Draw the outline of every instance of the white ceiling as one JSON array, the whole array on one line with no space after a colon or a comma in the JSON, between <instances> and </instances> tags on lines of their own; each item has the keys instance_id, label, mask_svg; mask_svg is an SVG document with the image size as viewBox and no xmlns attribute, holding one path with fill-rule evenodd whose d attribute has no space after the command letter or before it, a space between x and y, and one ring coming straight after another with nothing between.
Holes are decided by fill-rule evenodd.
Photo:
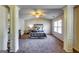
<instances>
[{"instance_id":1,"label":"white ceiling","mask_svg":"<svg viewBox=\"0 0 79 59\"><path fill-rule=\"evenodd\" d=\"M44 9L60 9L64 7L64 5L18 5L20 8L25 9L29 8L30 9L35 9L39 8Z\"/></svg>"},{"instance_id":2,"label":"white ceiling","mask_svg":"<svg viewBox=\"0 0 79 59\"><path fill-rule=\"evenodd\" d=\"M35 9L40 9L44 10L44 12L46 15L42 17L48 19L52 19L62 14L63 14L63 10L61 9L65 6L63 5L17 5L20 7L20 11L19 15L20 19L27 19L25 20L36 18L33 16L29 15L30 11L34 10Z\"/></svg>"}]
</instances>

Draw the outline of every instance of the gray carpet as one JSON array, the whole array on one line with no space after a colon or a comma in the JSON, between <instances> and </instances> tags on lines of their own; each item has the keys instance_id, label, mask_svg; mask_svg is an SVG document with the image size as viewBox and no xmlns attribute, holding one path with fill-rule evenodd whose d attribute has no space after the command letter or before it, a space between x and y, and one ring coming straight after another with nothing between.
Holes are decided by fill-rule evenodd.
<instances>
[{"instance_id":1,"label":"gray carpet","mask_svg":"<svg viewBox=\"0 0 79 59\"><path fill-rule=\"evenodd\" d=\"M58 40L55 38L49 35L48 34L47 38L41 39L20 39L19 42L19 49L17 53L60 53L64 52L63 47L63 43Z\"/></svg>"}]
</instances>

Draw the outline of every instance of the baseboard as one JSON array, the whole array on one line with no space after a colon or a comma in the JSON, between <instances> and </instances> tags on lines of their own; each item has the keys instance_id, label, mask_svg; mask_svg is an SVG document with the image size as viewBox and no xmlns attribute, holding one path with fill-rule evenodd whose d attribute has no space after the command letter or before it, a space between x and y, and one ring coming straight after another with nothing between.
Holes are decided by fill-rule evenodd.
<instances>
[{"instance_id":1,"label":"baseboard","mask_svg":"<svg viewBox=\"0 0 79 59\"><path fill-rule=\"evenodd\" d=\"M68 49L64 48L64 51L67 53L73 53L73 49Z\"/></svg>"},{"instance_id":2,"label":"baseboard","mask_svg":"<svg viewBox=\"0 0 79 59\"><path fill-rule=\"evenodd\" d=\"M60 41L63 42L63 41L54 35L52 33L52 37L53 36Z\"/></svg>"},{"instance_id":3,"label":"baseboard","mask_svg":"<svg viewBox=\"0 0 79 59\"><path fill-rule=\"evenodd\" d=\"M19 49L16 51L12 50L11 49L9 53L17 53Z\"/></svg>"},{"instance_id":4,"label":"baseboard","mask_svg":"<svg viewBox=\"0 0 79 59\"><path fill-rule=\"evenodd\" d=\"M73 52L75 53L79 53L79 51L77 49L73 48Z\"/></svg>"},{"instance_id":5,"label":"baseboard","mask_svg":"<svg viewBox=\"0 0 79 59\"><path fill-rule=\"evenodd\" d=\"M7 50L0 50L0 53L8 53Z\"/></svg>"}]
</instances>

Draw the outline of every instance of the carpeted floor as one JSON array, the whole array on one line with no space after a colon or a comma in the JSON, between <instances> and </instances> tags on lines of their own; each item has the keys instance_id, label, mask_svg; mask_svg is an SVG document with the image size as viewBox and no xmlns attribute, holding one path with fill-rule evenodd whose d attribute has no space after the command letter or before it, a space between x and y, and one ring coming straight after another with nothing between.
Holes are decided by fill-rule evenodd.
<instances>
[{"instance_id":1,"label":"carpeted floor","mask_svg":"<svg viewBox=\"0 0 79 59\"><path fill-rule=\"evenodd\" d=\"M19 42L19 47L20 47L17 53L61 53L65 52L63 49L63 42L62 42L59 40L58 40L52 36L48 35L47 38L43 39L20 39Z\"/></svg>"}]
</instances>

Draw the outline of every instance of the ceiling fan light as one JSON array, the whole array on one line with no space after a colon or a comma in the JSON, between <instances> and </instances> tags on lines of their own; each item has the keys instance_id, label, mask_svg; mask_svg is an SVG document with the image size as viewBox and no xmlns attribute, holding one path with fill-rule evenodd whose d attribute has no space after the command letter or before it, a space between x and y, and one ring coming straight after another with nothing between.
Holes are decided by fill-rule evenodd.
<instances>
[{"instance_id":1,"label":"ceiling fan light","mask_svg":"<svg viewBox=\"0 0 79 59\"><path fill-rule=\"evenodd\" d=\"M37 18L38 18L45 15L43 11L39 9L36 10L31 12L31 15L36 17Z\"/></svg>"},{"instance_id":2,"label":"ceiling fan light","mask_svg":"<svg viewBox=\"0 0 79 59\"><path fill-rule=\"evenodd\" d=\"M38 18L41 16L37 15L34 17Z\"/></svg>"},{"instance_id":3,"label":"ceiling fan light","mask_svg":"<svg viewBox=\"0 0 79 59\"><path fill-rule=\"evenodd\" d=\"M34 10L32 13L31 11L31 15L35 15L35 14Z\"/></svg>"}]
</instances>

